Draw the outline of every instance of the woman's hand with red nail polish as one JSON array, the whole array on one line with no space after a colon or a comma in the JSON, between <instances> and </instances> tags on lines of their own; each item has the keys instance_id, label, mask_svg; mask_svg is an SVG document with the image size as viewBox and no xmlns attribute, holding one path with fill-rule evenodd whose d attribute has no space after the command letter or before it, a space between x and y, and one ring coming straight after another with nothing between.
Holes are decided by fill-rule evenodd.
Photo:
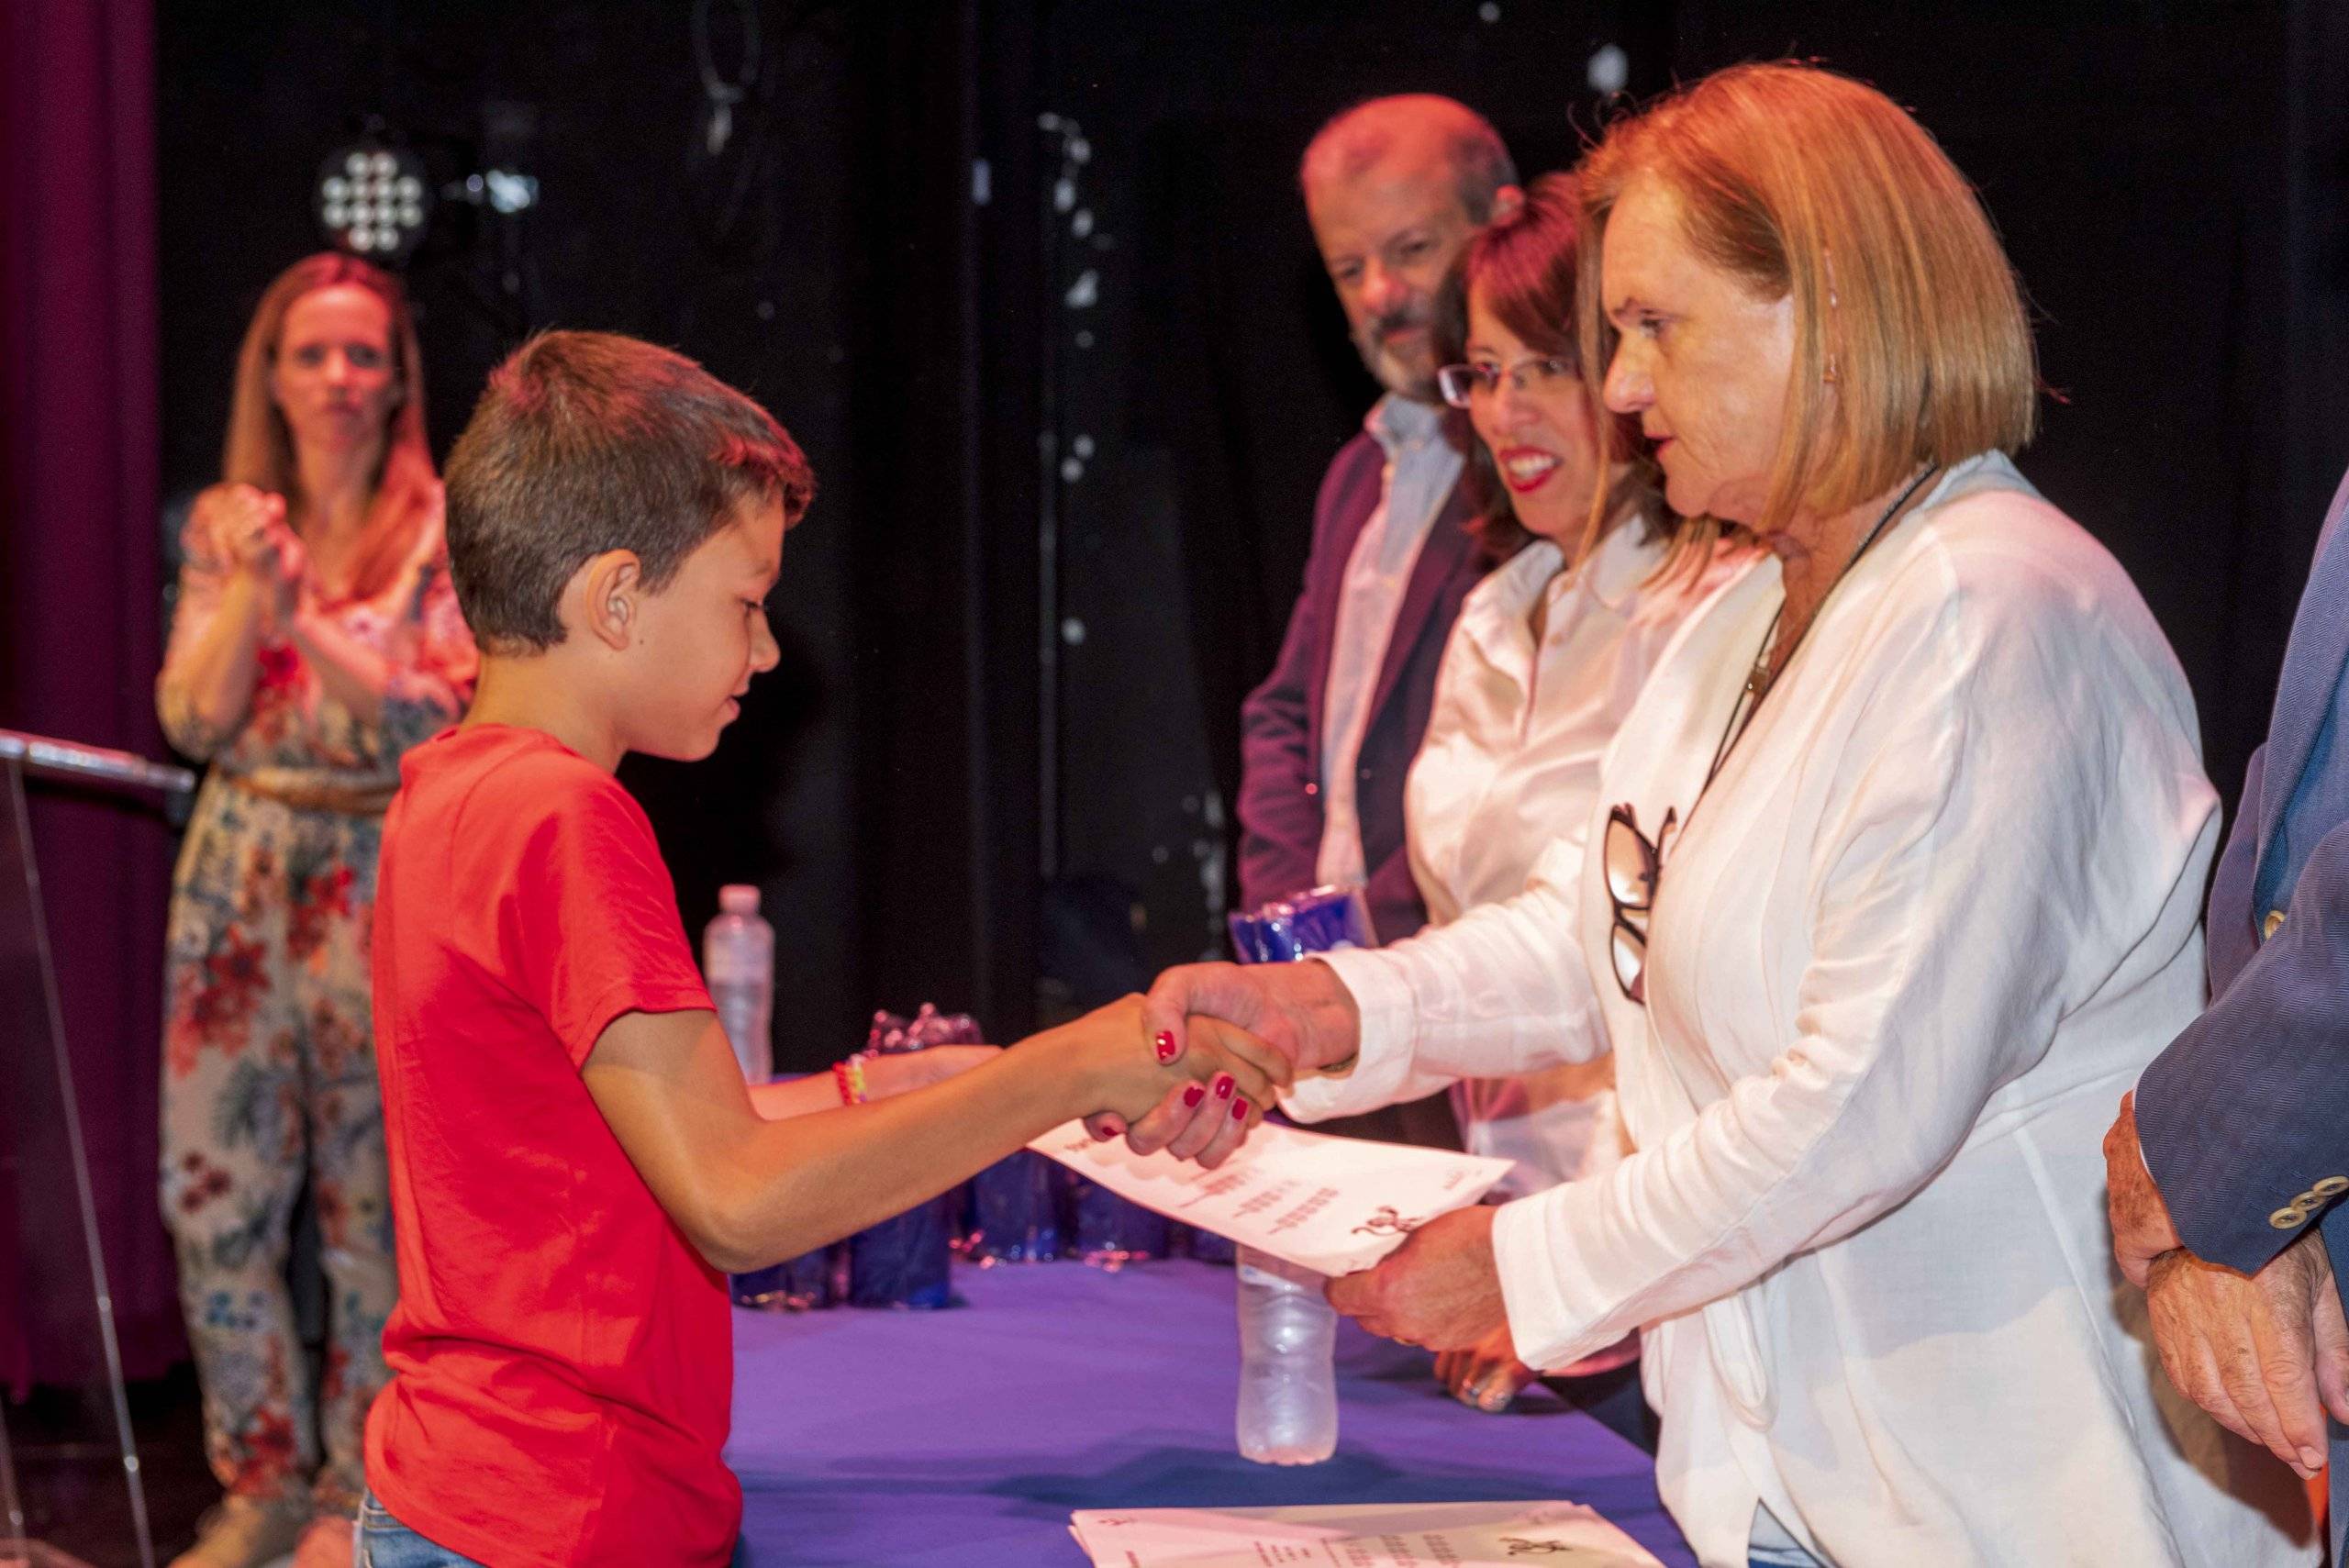
<instances>
[{"instance_id":1,"label":"woman's hand with red nail polish","mask_svg":"<svg viewBox=\"0 0 2349 1568\"><path fill-rule=\"evenodd\" d=\"M1189 1022L1189 1047L1182 1060L1183 1070L1202 1074L1135 1124L1128 1135L1130 1147L1145 1153L1162 1150L1211 1167L1228 1158L1262 1119L1263 1108L1289 1079L1286 1059L1257 1040L1218 1020L1196 1018Z\"/></svg>"},{"instance_id":2,"label":"woman's hand with red nail polish","mask_svg":"<svg viewBox=\"0 0 2349 1568\"><path fill-rule=\"evenodd\" d=\"M1215 1168L1236 1152L1251 1130L1262 1121L1264 1102L1245 1092L1242 1084L1242 1092L1233 1095L1224 1117L1214 1125L1211 1135L1194 1158L1204 1168ZM1209 1101L1210 1108L1219 1102Z\"/></svg>"},{"instance_id":3,"label":"woman's hand with red nail polish","mask_svg":"<svg viewBox=\"0 0 2349 1568\"><path fill-rule=\"evenodd\" d=\"M1227 1120L1235 1095L1260 1107L1289 1082L1292 1073L1286 1056L1245 1032L1212 1018L1192 1019L1186 1025L1186 1047L1169 1062L1164 1042L1142 1029L1141 998L1130 996L1039 1037L1073 1054L1069 1067L1097 1106L1084 1120L1097 1140L1122 1133L1136 1152L1148 1153L1172 1146L1186 1158L1208 1151ZM1228 1137L1219 1155L1237 1144Z\"/></svg>"},{"instance_id":4,"label":"woman's hand with red nail polish","mask_svg":"<svg viewBox=\"0 0 2349 1568\"><path fill-rule=\"evenodd\" d=\"M1292 1073L1285 1056L1247 1033L1218 1020L1197 1018L1186 1023L1186 1050L1166 1073L1172 1084L1153 1108L1133 1120L1126 1134L1129 1147L1142 1155L1164 1151L1185 1159L1219 1161L1227 1157L1261 1117L1261 1110L1288 1082ZM1229 1112L1235 1096L1247 1098L1252 1108L1245 1120L1234 1125Z\"/></svg>"}]
</instances>

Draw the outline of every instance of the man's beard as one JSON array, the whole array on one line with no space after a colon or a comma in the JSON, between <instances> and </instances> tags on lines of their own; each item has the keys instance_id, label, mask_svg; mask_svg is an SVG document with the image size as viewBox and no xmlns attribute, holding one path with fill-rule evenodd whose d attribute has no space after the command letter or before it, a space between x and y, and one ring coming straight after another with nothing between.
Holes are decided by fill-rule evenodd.
<instances>
[{"instance_id":1,"label":"man's beard","mask_svg":"<svg viewBox=\"0 0 2349 1568\"><path fill-rule=\"evenodd\" d=\"M1388 332L1406 328L1430 328L1433 311L1423 303L1367 320L1353 333L1354 345L1366 369L1381 384L1396 394L1421 402L1433 403L1440 397L1432 364L1412 365L1385 345L1384 339ZM1421 351L1432 359L1431 340L1424 336L1419 340Z\"/></svg>"}]
</instances>

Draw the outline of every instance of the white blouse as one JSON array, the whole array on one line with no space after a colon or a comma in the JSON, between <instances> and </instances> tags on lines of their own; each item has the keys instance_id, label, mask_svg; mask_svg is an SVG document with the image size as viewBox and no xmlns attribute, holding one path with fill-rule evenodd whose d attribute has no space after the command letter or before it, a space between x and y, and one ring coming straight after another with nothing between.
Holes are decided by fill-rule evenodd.
<instances>
[{"instance_id":1,"label":"white blouse","mask_svg":"<svg viewBox=\"0 0 2349 1568\"><path fill-rule=\"evenodd\" d=\"M1734 556L1720 555L1709 567L1655 580L1671 543L1633 518L1609 530L1581 566L1568 573L1559 546L1538 538L1486 577L1465 599L1446 646L1425 735L1406 784L1405 814L1411 868L1434 925L1520 892L1538 856L1554 841L1579 852L1584 845L1602 754L1681 619L1723 579ZM1620 1157L1622 1134L1614 1108L1612 1057L1604 1056L1517 1076L1460 1080L1451 1087L1464 1141L1472 1151L1518 1162L1501 1190L1517 1196L1604 1170ZM1538 648L1531 621L1537 604L1544 615Z\"/></svg>"},{"instance_id":2,"label":"white blouse","mask_svg":"<svg viewBox=\"0 0 2349 1568\"><path fill-rule=\"evenodd\" d=\"M2168 1388L2144 1329L2143 1296L2118 1279L2109 1257L2099 1140L2121 1093L2201 1003L2200 894L2218 825L2188 686L2158 628L2118 563L1993 453L1961 464L1850 571L1710 787L1704 778L1782 594L1774 558L1735 575L1683 628L1604 761L1593 842L1619 806L1664 848L1653 916L1611 897L1607 856L1546 854L1525 895L1391 948L1330 958L1363 1009L1362 1051L1351 1073L1305 1085L1297 1107L1320 1116L1380 1102L1412 1076L1521 1071L1616 1048L1620 1109L1637 1151L1609 1173L1504 1206L1493 1237L1512 1331L1526 1360L1554 1364L1645 1324L1644 1387L1662 1413L1661 1492L1704 1563L1742 1565L1757 1505L1841 1568L1987 1562L2257 1567L2316 1561L2314 1536L2269 1522L2306 1518L2291 1473L2225 1434ZM1618 919L1645 928L1644 1006L1625 995L1612 953Z\"/></svg>"}]
</instances>

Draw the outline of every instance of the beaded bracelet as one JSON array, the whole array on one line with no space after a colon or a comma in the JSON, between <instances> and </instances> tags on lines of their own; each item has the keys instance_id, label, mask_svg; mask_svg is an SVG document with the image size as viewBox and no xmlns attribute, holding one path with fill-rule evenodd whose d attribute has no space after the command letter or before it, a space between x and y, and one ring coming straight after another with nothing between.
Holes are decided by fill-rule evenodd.
<instances>
[{"instance_id":1,"label":"beaded bracelet","mask_svg":"<svg viewBox=\"0 0 2349 1568\"><path fill-rule=\"evenodd\" d=\"M867 1053L859 1051L832 1065L831 1071L843 1105L852 1106L865 1103L868 1098L863 1068Z\"/></svg>"}]
</instances>

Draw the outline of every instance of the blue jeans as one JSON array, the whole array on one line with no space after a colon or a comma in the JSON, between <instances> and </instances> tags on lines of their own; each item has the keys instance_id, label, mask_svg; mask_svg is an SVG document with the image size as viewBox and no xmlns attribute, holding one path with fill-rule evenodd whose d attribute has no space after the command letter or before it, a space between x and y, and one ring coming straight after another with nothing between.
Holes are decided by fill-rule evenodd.
<instances>
[{"instance_id":1,"label":"blue jeans","mask_svg":"<svg viewBox=\"0 0 2349 1568\"><path fill-rule=\"evenodd\" d=\"M1823 1568L1817 1559L1798 1548L1789 1549L1752 1544L1749 1548L1749 1568Z\"/></svg>"},{"instance_id":2,"label":"blue jeans","mask_svg":"<svg viewBox=\"0 0 2349 1568\"><path fill-rule=\"evenodd\" d=\"M1794 1542L1789 1533L1765 1506L1757 1506L1749 1541L1748 1568L1828 1568L1824 1563Z\"/></svg>"},{"instance_id":3,"label":"blue jeans","mask_svg":"<svg viewBox=\"0 0 2349 1568\"><path fill-rule=\"evenodd\" d=\"M402 1524L368 1491L362 1499L354 1539L354 1568L484 1568L477 1562L438 1545Z\"/></svg>"}]
</instances>

